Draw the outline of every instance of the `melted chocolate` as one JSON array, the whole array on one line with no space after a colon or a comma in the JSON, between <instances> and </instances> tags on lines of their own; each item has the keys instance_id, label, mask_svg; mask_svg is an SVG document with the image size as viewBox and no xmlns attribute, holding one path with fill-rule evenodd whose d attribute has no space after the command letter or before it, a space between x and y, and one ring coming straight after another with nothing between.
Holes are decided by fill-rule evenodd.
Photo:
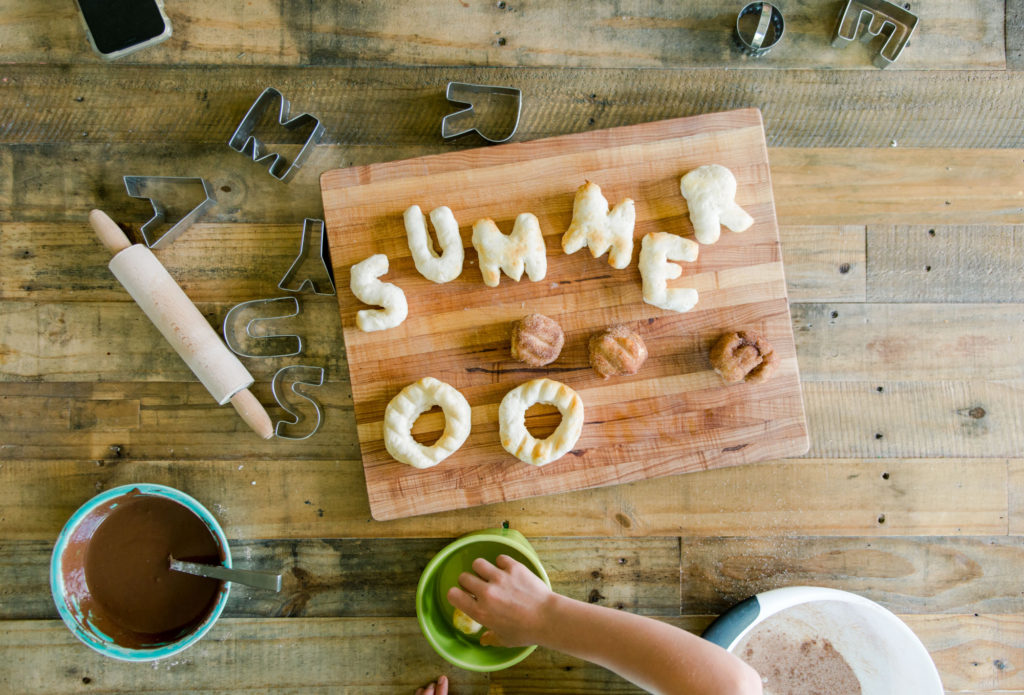
<instances>
[{"instance_id":1,"label":"melted chocolate","mask_svg":"<svg viewBox=\"0 0 1024 695\"><path fill-rule=\"evenodd\" d=\"M212 611L224 584L220 581L169 570L169 557L211 564L221 564L221 553L215 537L201 519L181 504L161 497L135 493L114 500L77 553L78 571L84 568L85 595L78 596L92 623L122 646L137 648L155 647L183 636L196 627Z\"/></svg>"}]
</instances>

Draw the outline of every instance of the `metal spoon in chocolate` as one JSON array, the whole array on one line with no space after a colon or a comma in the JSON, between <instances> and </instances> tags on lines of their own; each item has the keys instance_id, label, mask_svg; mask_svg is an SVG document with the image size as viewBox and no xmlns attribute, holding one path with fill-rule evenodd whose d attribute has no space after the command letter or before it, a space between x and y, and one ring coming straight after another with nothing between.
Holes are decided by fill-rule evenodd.
<instances>
[{"instance_id":1,"label":"metal spoon in chocolate","mask_svg":"<svg viewBox=\"0 0 1024 695\"><path fill-rule=\"evenodd\" d=\"M218 565L211 565L180 561L169 555L170 569L188 574L233 582L271 591L280 592L282 580L281 575L276 573L223 567Z\"/></svg>"}]
</instances>

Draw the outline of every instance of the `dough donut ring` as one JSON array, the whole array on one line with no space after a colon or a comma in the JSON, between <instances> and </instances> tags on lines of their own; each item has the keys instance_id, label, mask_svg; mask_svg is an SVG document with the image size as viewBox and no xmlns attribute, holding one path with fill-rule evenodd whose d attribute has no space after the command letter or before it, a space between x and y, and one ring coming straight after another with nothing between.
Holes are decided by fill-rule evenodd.
<instances>
[{"instance_id":1,"label":"dough donut ring","mask_svg":"<svg viewBox=\"0 0 1024 695\"><path fill-rule=\"evenodd\" d=\"M571 450L578 440L584 423L584 410L582 400L574 390L562 383L546 378L539 378L524 383L508 392L501 402L498 415L501 443L505 450L525 463L541 466L556 460ZM542 440L538 440L529 433L525 425L525 412L531 406L540 403L557 407L563 419L553 434Z\"/></svg>"},{"instance_id":2,"label":"dough donut ring","mask_svg":"<svg viewBox=\"0 0 1024 695\"><path fill-rule=\"evenodd\" d=\"M426 377L407 386L391 400L386 408L384 420L384 440L387 451L397 460L419 469L435 466L456 451L467 440L471 427L471 409L465 397L453 387L432 377ZM445 416L445 428L441 436L433 445L428 447L416 442L411 433L412 426L418 417L435 405L440 406Z\"/></svg>"}]
</instances>

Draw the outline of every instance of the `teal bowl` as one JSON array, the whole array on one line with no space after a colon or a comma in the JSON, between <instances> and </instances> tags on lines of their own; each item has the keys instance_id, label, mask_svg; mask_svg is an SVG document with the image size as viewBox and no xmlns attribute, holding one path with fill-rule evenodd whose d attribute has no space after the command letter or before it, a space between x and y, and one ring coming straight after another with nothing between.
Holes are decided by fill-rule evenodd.
<instances>
[{"instance_id":1,"label":"teal bowl","mask_svg":"<svg viewBox=\"0 0 1024 695\"><path fill-rule=\"evenodd\" d=\"M420 577L416 595L416 612L419 625L426 639L437 653L453 665L473 672L492 672L507 668L520 662L536 649L536 645L515 648L493 647L480 645L478 636L467 635L454 628L452 621L454 608L447 599L447 591L458 584L458 576L463 572L472 572L472 562L477 558L483 558L493 563L500 554L508 555L532 570L550 588L551 584L545 569L533 548L522 534L512 529L498 528L478 531L466 535L449 544L430 560Z\"/></svg>"},{"instance_id":2,"label":"teal bowl","mask_svg":"<svg viewBox=\"0 0 1024 695\"><path fill-rule=\"evenodd\" d=\"M230 549L223 530L210 512L191 496L172 488L156 484L135 484L117 487L95 496L76 511L65 525L58 538L51 557L50 570L50 587L55 605L64 623L79 640L102 655L124 661L136 662L157 660L174 655L191 646L207 633L222 613L227 602L230 583L223 582L217 599L205 617L186 633L172 640L149 644L142 648L127 647L117 643L114 638L99 627L87 607L88 591L82 559L82 550L101 523L128 493L158 496L175 502L185 507L202 520L215 539L225 567L231 567Z\"/></svg>"}]
</instances>

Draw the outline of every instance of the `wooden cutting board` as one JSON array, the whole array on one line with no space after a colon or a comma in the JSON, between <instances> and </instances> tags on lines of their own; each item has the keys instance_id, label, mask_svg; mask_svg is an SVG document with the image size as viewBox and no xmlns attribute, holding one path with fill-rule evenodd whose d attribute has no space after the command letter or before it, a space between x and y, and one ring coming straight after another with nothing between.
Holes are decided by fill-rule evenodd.
<instances>
[{"instance_id":1,"label":"wooden cutting board","mask_svg":"<svg viewBox=\"0 0 1024 695\"><path fill-rule=\"evenodd\" d=\"M796 455L807 452L808 442L761 115L757 109L747 109L324 172L321 184L371 513L383 520ZM701 247L697 263L683 263L683 276L669 285L697 288L701 301L684 315L644 304L637 262L642 236L658 230L693 237L686 202L678 190L681 175L709 162L729 167L738 180L737 202L756 219L742 235L724 230L719 243ZM430 375L456 387L472 406L472 433L460 449L434 468L419 470L393 460L384 448L382 421L386 405L404 386ZM502 449L498 434L497 406L509 389L541 375L564 382L580 393L587 417L574 451L542 468L521 463ZM566 256L559 243L571 220L575 190L588 179L598 184L612 206L627 196L636 201L635 247L631 266L618 271L586 249ZM472 223L490 216L506 235L522 211L537 215L547 244L548 268L544 280L515 282L503 275L498 288L484 286L470 240ZM462 275L448 284L435 284L418 275L408 249L402 214L413 203L425 211L448 205L459 222L467 257ZM381 280L397 284L406 294L410 315L400 327L366 334L356 328L355 312L366 307L349 292L350 266L376 253L387 254L391 270ZM721 333L748 327L764 332L782 359L778 372L764 384L727 385L710 369L709 347ZM626 323L642 334L651 356L637 375L604 380L588 366L588 336L614 323ZM557 362L533 369L509 357L511 324L531 312L553 317L566 332L566 344ZM422 415L413 432L429 445L444 429L440 410ZM555 428L559 415L549 407L545 413L530 411L527 424L537 437Z\"/></svg>"}]
</instances>

